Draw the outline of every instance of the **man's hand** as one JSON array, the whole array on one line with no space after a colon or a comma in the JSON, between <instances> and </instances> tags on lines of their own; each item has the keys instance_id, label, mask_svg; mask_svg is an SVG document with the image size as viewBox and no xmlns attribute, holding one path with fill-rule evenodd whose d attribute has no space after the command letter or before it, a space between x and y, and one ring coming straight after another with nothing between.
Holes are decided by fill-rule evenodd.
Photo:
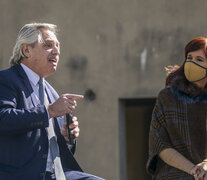
<instances>
[{"instance_id":1,"label":"man's hand","mask_svg":"<svg viewBox=\"0 0 207 180\"><path fill-rule=\"evenodd\" d=\"M74 94L64 94L60 96L53 104L49 104L47 107L49 115L49 118L62 116L63 115L71 113L75 108L77 105L76 100L81 99L85 98L83 97L85 96Z\"/></svg>"},{"instance_id":2,"label":"man's hand","mask_svg":"<svg viewBox=\"0 0 207 180\"><path fill-rule=\"evenodd\" d=\"M74 116L72 119L72 122L69 127L71 129L73 129L69 132L76 138L80 137L79 136L79 134L80 130L78 126L79 124L77 120L77 117ZM61 129L61 133L64 137L67 143L69 143L68 133L67 126L65 123Z\"/></svg>"}]
</instances>

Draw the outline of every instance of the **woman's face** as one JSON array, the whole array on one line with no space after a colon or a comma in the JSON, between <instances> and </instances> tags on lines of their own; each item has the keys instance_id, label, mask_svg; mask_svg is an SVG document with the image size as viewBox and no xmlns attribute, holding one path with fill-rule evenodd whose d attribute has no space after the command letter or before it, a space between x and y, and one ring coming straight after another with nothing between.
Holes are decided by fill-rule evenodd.
<instances>
[{"instance_id":1,"label":"woman's face","mask_svg":"<svg viewBox=\"0 0 207 180\"><path fill-rule=\"evenodd\" d=\"M204 53L203 49L199 49L201 50L192 51L194 52L189 52L187 55L187 60L189 60L193 61L203 67L207 68L207 59Z\"/></svg>"},{"instance_id":2,"label":"woman's face","mask_svg":"<svg viewBox=\"0 0 207 180\"><path fill-rule=\"evenodd\" d=\"M185 60L190 60L196 63L205 68L207 68L207 59L203 50L204 49L199 49L201 50L195 50L197 51L189 52L187 55L187 59ZM207 82L207 77L205 77L205 78L195 82L193 82L194 84L201 88L204 88L206 86Z\"/></svg>"}]
</instances>

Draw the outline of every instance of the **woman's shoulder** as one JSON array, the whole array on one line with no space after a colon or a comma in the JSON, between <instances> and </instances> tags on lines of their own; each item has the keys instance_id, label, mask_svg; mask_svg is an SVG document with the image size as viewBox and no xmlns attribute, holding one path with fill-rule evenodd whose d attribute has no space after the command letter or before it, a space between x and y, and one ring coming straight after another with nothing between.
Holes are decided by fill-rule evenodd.
<instances>
[{"instance_id":1,"label":"woman's shoulder","mask_svg":"<svg viewBox=\"0 0 207 180\"><path fill-rule=\"evenodd\" d=\"M170 101L176 98L171 89L172 88L167 87L163 89L159 92L157 99L163 101Z\"/></svg>"},{"instance_id":2,"label":"woman's shoulder","mask_svg":"<svg viewBox=\"0 0 207 180\"><path fill-rule=\"evenodd\" d=\"M159 93L157 97L157 102L156 104L161 107L164 108L175 106L179 100L171 90L171 88L167 87L163 89L162 89Z\"/></svg>"},{"instance_id":3,"label":"woman's shoulder","mask_svg":"<svg viewBox=\"0 0 207 180\"><path fill-rule=\"evenodd\" d=\"M158 95L158 97L161 96L162 97L163 96L167 96L165 95L170 96L172 95L172 93L169 87L167 87L162 89L161 89Z\"/></svg>"},{"instance_id":4,"label":"woman's shoulder","mask_svg":"<svg viewBox=\"0 0 207 180\"><path fill-rule=\"evenodd\" d=\"M157 99L157 104L156 102L157 107L158 107L166 111L169 110L175 110L178 106L180 107L184 107L182 106L186 103L184 102L178 98L179 97L175 94L174 93L170 87L167 87L163 89L159 92Z\"/></svg>"}]
</instances>

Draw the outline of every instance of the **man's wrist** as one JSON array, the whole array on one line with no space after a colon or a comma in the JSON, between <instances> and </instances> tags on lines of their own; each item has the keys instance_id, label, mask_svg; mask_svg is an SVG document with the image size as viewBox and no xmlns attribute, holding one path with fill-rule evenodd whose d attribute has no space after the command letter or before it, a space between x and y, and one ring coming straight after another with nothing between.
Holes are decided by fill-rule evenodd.
<instances>
[{"instance_id":1,"label":"man's wrist","mask_svg":"<svg viewBox=\"0 0 207 180\"><path fill-rule=\"evenodd\" d=\"M46 106L47 110L48 110L49 118L49 119L55 117L54 111L53 110L51 104L50 104Z\"/></svg>"}]
</instances>

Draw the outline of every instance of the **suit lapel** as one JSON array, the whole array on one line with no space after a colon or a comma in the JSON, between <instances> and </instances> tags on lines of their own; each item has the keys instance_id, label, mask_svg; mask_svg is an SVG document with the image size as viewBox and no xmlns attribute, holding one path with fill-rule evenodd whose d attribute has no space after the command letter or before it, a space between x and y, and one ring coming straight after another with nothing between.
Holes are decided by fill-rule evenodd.
<instances>
[{"instance_id":1,"label":"suit lapel","mask_svg":"<svg viewBox=\"0 0 207 180\"><path fill-rule=\"evenodd\" d=\"M33 90L27 75L26 74L24 70L20 64L19 65L13 66L16 70L22 80L23 81L28 93L27 96L28 98L30 95L33 106L35 106L36 102L35 104L36 99L35 94Z\"/></svg>"}]
</instances>

